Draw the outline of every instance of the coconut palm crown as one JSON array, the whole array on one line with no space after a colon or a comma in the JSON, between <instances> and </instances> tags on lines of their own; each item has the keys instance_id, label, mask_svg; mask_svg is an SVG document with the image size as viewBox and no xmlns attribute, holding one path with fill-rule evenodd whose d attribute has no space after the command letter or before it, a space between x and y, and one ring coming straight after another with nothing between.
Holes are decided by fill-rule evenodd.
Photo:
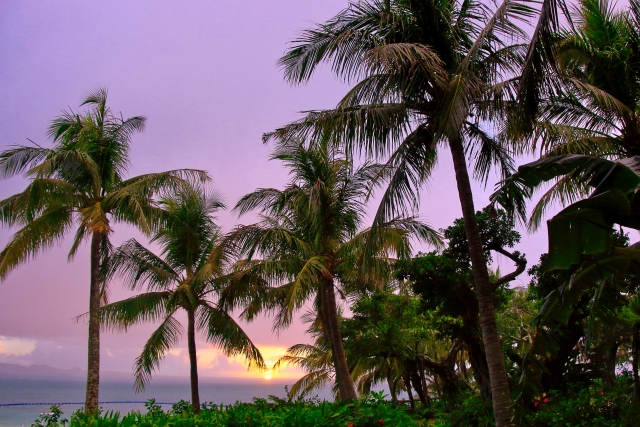
<instances>
[{"instance_id":1,"label":"coconut palm crown","mask_svg":"<svg viewBox=\"0 0 640 427\"><path fill-rule=\"evenodd\" d=\"M195 412L200 412L195 334L199 332L204 333L207 341L219 347L229 356L241 355L247 359L250 365L264 367L263 359L258 349L232 317L218 305L216 297L225 284L225 278L233 258L232 247L226 243L220 229L214 222L212 214L225 205L213 194L207 195L205 189L196 187L162 198L159 204L167 219L165 226L156 232L151 241L160 244L161 256L156 255L134 239L125 242L112 256L109 276L119 275L130 289L135 291L145 288L146 292L128 299L106 305L101 310L103 327L124 331L137 323L160 321L160 326L151 334L134 366L135 385L136 391L142 391L166 353L179 342L183 329L175 316L182 309L187 313L187 339L190 368L192 403Z\"/></svg>"},{"instance_id":2,"label":"coconut palm crown","mask_svg":"<svg viewBox=\"0 0 640 427\"><path fill-rule=\"evenodd\" d=\"M86 96L81 105L90 107L84 114L67 111L55 118L48 130L54 144L53 149L36 146L16 146L0 153L0 179L24 173L29 183L24 191L0 201L0 222L7 226L19 228L0 254L0 281L13 269L60 241L75 227L75 236L69 254L69 260L73 259L83 241L90 240L90 293L89 316L88 369L85 409L92 412L98 409L100 345L99 306L107 294L102 276L111 250L109 240L113 223L128 223L147 233L151 232L163 221L162 212L157 209L153 198L158 192L185 187L188 178L204 182L209 179L205 172L187 169L148 174L126 179L125 174L130 165L129 154L132 134L144 130L146 119L141 115L124 120L107 108L107 89L100 88Z\"/></svg>"}]
</instances>

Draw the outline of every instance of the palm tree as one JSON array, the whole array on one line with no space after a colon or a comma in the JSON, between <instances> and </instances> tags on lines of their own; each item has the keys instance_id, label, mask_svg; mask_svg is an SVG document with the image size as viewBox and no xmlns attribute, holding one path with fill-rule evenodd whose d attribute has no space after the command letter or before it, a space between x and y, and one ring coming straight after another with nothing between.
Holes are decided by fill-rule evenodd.
<instances>
[{"instance_id":1,"label":"palm tree","mask_svg":"<svg viewBox=\"0 0 640 427\"><path fill-rule=\"evenodd\" d=\"M390 183L378 211L375 225L402 212L407 200L414 209L419 199L419 189L429 177L437 161L438 147L448 146L452 157L479 303L483 339L489 365L493 403L497 426L509 425L511 416L509 389L495 316L487 266L476 221L466 156L474 162L474 175L485 182L491 165L498 164L504 177L513 169L510 153L497 135L505 128L505 112L517 92L519 72L527 51L526 45L516 43L527 36L515 24L533 16L533 10L521 2L506 0L493 9L479 1L440 0L427 2L411 0L371 0L352 4L329 21L303 33L280 61L288 81L297 84L307 81L319 65L326 62L338 76L347 81L360 80L333 110L311 112L301 120L265 136L266 141L274 136L284 140L303 137L340 142L350 154L356 150L374 156L390 156L387 166L391 174Z\"/></svg>"},{"instance_id":2,"label":"palm tree","mask_svg":"<svg viewBox=\"0 0 640 427\"><path fill-rule=\"evenodd\" d=\"M370 181L381 172L381 165L366 163L357 169L336 150L326 144L311 149L299 143L282 143L271 158L284 161L291 174L291 180L284 190L260 189L241 198L234 208L241 215L260 208L263 220L256 224L238 227L233 234L240 250L248 255L245 264L236 274L236 281L260 277L269 285L259 299L256 295L244 311L245 317L250 318L261 309L277 313L274 326L277 330L292 323L293 314L310 300L319 318L325 341L329 343L340 399L351 400L357 397L345 355L339 324L336 290L344 297L359 289L371 289L383 284L391 271L393 258L410 256L410 235L437 245L439 238L437 232L413 218L395 218L378 225L377 239L371 240L371 228L360 230L365 214L364 203L370 191ZM237 295L236 299L243 302L242 295ZM247 295L244 301L252 299Z\"/></svg>"},{"instance_id":3,"label":"palm tree","mask_svg":"<svg viewBox=\"0 0 640 427\"><path fill-rule=\"evenodd\" d=\"M126 180L124 175L129 165L130 138L133 134L144 129L146 118L140 115L125 120L113 114L106 105L107 89L100 88L88 95L82 104L91 107L84 115L69 111L54 119L49 128L49 134L54 144L53 148L18 146L0 153L0 177L5 178L23 173L31 181L24 191L0 201L0 221L8 226L20 226L0 255L0 280L14 268L60 241L73 227L78 226L68 258L72 260L82 242L90 239L90 287L87 385L85 407L88 412L98 410L100 343L99 309L102 297L107 296L101 275L111 251L109 240L113 222L133 224L147 234L163 220L152 198L158 191L184 187L186 177L203 181L208 179L206 172L193 170L180 170L142 175Z\"/></svg>"},{"instance_id":4,"label":"palm tree","mask_svg":"<svg viewBox=\"0 0 640 427\"><path fill-rule=\"evenodd\" d=\"M213 221L212 214L224 206L215 195L208 196L201 187L181 191L172 196L161 199L160 205L167 219L166 225L153 236L151 242L158 242L162 249L162 257L157 256L134 239L127 241L117 249L111 260L110 275L121 275L131 290L138 290L145 285L147 292L125 300L106 305L101 310L104 327L125 330L137 323L162 320L160 326L153 332L136 361L134 371L136 391L142 391L167 351L178 343L181 333L181 326L174 316L181 309L187 313L187 337L190 368L192 405L196 413L200 412L195 334L198 330L205 333L207 341L220 347L229 355L244 355L250 363L264 368L263 359L258 349L231 316L219 307L214 297L221 290L233 253L231 246L226 244L219 228Z\"/></svg>"},{"instance_id":5,"label":"palm tree","mask_svg":"<svg viewBox=\"0 0 640 427\"><path fill-rule=\"evenodd\" d=\"M293 366L303 369L306 373L294 383L288 391L288 399L302 399L313 391L322 388L334 380L332 389L334 396L339 396L339 391L335 378L335 372L331 348L325 338L320 319L316 311L312 309L304 313L301 317L302 322L310 325L305 332L313 339L313 344L296 344L288 348L286 354L278 359L273 367L274 371L278 370L282 365Z\"/></svg>"},{"instance_id":6,"label":"palm tree","mask_svg":"<svg viewBox=\"0 0 640 427\"><path fill-rule=\"evenodd\" d=\"M557 72L547 78L555 78L553 90L538 102L535 122L529 135L528 149L533 152L539 149L541 156L549 158L556 156L559 163L575 154L611 159L620 159L640 155L640 51L640 1L632 0L627 10L615 11L615 6L606 0L582 0L572 11L570 25L556 34L551 48ZM579 172L567 170L542 196L532 211L528 226L534 230L541 224L548 207L557 202L564 204L572 203L586 196L590 191L589 186L578 178ZM522 205L519 214L524 219L525 212ZM542 180L530 189L534 190L541 185Z\"/></svg>"}]
</instances>

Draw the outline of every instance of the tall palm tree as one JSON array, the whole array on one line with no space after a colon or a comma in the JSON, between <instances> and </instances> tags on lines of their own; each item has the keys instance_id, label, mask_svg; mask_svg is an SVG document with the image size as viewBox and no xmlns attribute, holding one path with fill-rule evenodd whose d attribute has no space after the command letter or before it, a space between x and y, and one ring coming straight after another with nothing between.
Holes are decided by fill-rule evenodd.
<instances>
[{"instance_id":1,"label":"tall palm tree","mask_svg":"<svg viewBox=\"0 0 640 427\"><path fill-rule=\"evenodd\" d=\"M438 147L448 146L453 162L458 192L462 209L480 308L483 338L488 360L493 402L497 426L509 425L511 416L509 389L495 316L487 266L476 221L467 162L467 156L474 164L475 177L485 181L491 165L497 164L504 176L513 169L510 153L497 135L505 128L505 111L516 94L520 69L527 51L526 45L516 43L527 38L517 24L533 16L534 10L518 1L506 0L493 8L480 1L437 0L433 1L401 0L371 0L352 4L329 21L303 33L280 61L288 81L297 84L307 81L321 63L328 63L337 75L347 81L360 80L333 110L311 112L304 118L264 137L328 139L343 144L349 152L358 151L375 156L390 156L387 166L391 174L390 183L377 214L376 225L402 211L407 200L415 207L419 199L419 189L429 177L437 161Z\"/></svg>"},{"instance_id":2,"label":"tall palm tree","mask_svg":"<svg viewBox=\"0 0 640 427\"><path fill-rule=\"evenodd\" d=\"M178 343L181 333L181 327L174 315L181 309L187 313L187 339L189 356L192 405L197 414L200 410L195 335L196 331L205 332L207 341L222 348L227 355L244 355L250 363L264 368L263 359L258 349L231 316L218 306L215 296L224 286L224 279L229 269L233 253L232 247L226 243L219 228L213 221L212 214L224 206L215 195L209 195L201 188L183 190L171 196L161 199L160 206L167 219L165 225L153 237L151 242L158 242L162 249L162 257L157 256L134 239L128 241L117 249L111 260L110 275L121 275L131 290L138 290L145 285L148 292L101 307L103 325L107 328L126 329L137 323L160 320L161 324L152 334L135 363L134 374L136 391L142 391L167 351Z\"/></svg>"},{"instance_id":3,"label":"tall palm tree","mask_svg":"<svg viewBox=\"0 0 640 427\"><path fill-rule=\"evenodd\" d=\"M344 297L359 289L371 289L384 283L391 270L393 258L410 256L410 236L436 244L440 241L438 233L414 218L394 218L379 225L376 239L372 241L370 228L361 229L365 213L364 203L370 191L370 180L381 172L381 165L366 163L356 169L351 162L344 159L339 151L326 145L310 148L298 143L282 143L271 158L283 161L293 177L284 190L260 189L241 198L234 209L241 215L260 208L263 220L256 224L238 227L233 234L240 250L248 255L246 263L235 276L240 283L242 278L261 277L269 285L260 300L250 303L243 314L250 319L258 309L277 312L274 328L283 328L291 323L295 312L311 300L330 348L340 398L350 400L357 397L354 385L350 375L340 332L336 290Z\"/></svg>"},{"instance_id":4,"label":"tall palm tree","mask_svg":"<svg viewBox=\"0 0 640 427\"><path fill-rule=\"evenodd\" d=\"M30 182L24 191L0 201L0 221L8 226L20 226L0 255L0 281L14 268L60 241L73 227L77 226L73 243L69 255L69 260L73 259L83 241L90 240L90 285L87 383L85 409L91 411L98 410L100 345L99 309L102 297L106 295L101 274L111 251L109 240L113 222L133 224L147 234L161 223L162 217L153 200L154 194L162 190L181 188L186 185L185 177L204 181L209 179L205 171L179 170L142 175L126 180L124 175L129 165L130 140L133 134L144 129L146 118L140 115L125 120L113 114L106 104L108 90L101 88L88 95L81 105L89 105L89 110L83 114L68 111L53 120L48 132L54 143L54 148L19 146L0 152L0 177L5 178L24 173Z\"/></svg>"}]
</instances>

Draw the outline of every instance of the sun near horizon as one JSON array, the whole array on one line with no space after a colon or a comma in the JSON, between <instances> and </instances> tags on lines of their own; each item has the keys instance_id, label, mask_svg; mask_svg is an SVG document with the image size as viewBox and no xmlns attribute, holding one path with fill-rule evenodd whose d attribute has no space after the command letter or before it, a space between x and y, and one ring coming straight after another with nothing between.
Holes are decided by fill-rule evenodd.
<instances>
[{"instance_id":1,"label":"sun near horizon","mask_svg":"<svg viewBox=\"0 0 640 427\"><path fill-rule=\"evenodd\" d=\"M266 359L265 364L267 367L264 374L263 378L266 380L271 380L273 377L273 372L274 374L273 367L275 363L275 362L271 360L267 360Z\"/></svg>"}]
</instances>

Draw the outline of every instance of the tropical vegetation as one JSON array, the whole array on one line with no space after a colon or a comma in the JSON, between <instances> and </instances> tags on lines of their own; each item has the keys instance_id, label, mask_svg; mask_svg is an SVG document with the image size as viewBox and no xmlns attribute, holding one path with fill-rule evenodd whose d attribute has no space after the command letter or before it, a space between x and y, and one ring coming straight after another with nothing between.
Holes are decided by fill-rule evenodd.
<instances>
[{"instance_id":1,"label":"tropical vegetation","mask_svg":"<svg viewBox=\"0 0 640 427\"><path fill-rule=\"evenodd\" d=\"M275 329L291 324L295 312L312 299L317 320L332 358L340 399L354 400L357 396L347 363L340 329L336 290L344 298L360 291L377 288L388 277L392 264L392 257L407 257L411 252L410 237L434 243L439 241L439 233L413 218L395 218L379 225L374 238L370 227L361 229L364 215L364 202L370 189L372 179L381 172L382 165L366 163L357 168L329 144L309 148L302 143L280 144L273 157L284 162L292 176L285 190L259 189L241 198L235 208L241 215L257 208L261 209L262 221L256 224L238 227L230 236L247 256L236 275L236 283L265 283L263 287L247 287L248 295L233 291L236 300L248 305L243 314L249 320L260 310L275 311Z\"/></svg>"},{"instance_id":2,"label":"tropical vegetation","mask_svg":"<svg viewBox=\"0 0 640 427\"><path fill-rule=\"evenodd\" d=\"M291 177L282 188L260 188L238 199L233 209L238 216L257 215L257 222L222 230L212 216L225 206L211 189L207 172L185 169L125 179L132 134L144 129L144 116L123 119L109 111L104 88L86 96L84 113L64 112L49 128L54 147L18 146L0 152L0 176L26 175L27 189L0 202L0 222L17 230L0 255L0 279L77 228L69 259L90 239L89 369L85 410L63 421L57 408L34 425L140 425L511 426L637 426L640 421L640 243L629 240L640 227L640 0L618 7L607 0L580 0L572 5L561 0L484 2L473 0L355 0L332 18L300 33L279 61L289 84L307 83L323 65L352 87L333 109L307 111L302 118L263 135L273 151L270 160L280 161ZM168 412L149 401L146 414L98 413L99 328L125 331L142 322L159 322L134 364L135 388L143 390L169 350L178 343L183 330L175 316L186 311L192 402L181 402ZM261 354L241 325L264 315L270 317L278 334L298 320L307 324L307 341L290 347L273 370L292 364L303 372L283 400L277 397L224 407L199 402L196 331L227 354L244 356L250 366L265 368ZM462 216L438 231L417 216L422 196L444 148L451 156ZM534 233L547 221L548 250L528 271L526 256L515 249L523 239L519 225ZM114 248L110 241L115 222L137 226L158 250L137 239ZM499 180L488 206L476 209L471 179L485 186L493 176ZM108 302L108 285L118 278L137 295L122 301ZM335 403L320 402L312 396L322 387L332 387Z\"/></svg>"},{"instance_id":3,"label":"tropical vegetation","mask_svg":"<svg viewBox=\"0 0 640 427\"><path fill-rule=\"evenodd\" d=\"M212 215L224 205L214 193L200 186L193 187L189 186L170 196L162 197L157 203L165 218L165 226L152 236L150 243L159 242L161 249L161 257L156 255L133 238L115 250L109 261L109 278L116 274L124 278L124 284L134 291L144 288L148 291L127 299L102 306L100 310L102 327L125 330L140 322L161 321L160 326L153 332L134 364L135 390L142 391L165 354L180 341L182 328L175 316L181 309L187 313L187 342L190 365L191 393L191 404L195 413L200 411L195 333L200 331L205 333L207 341L220 347L228 356L243 355L252 366L263 367L264 362L258 349L234 319L220 307L216 298L224 288L233 254L232 249L213 220Z\"/></svg>"},{"instance_id":4,"label":"tropical vegetation","mask_svg":"<svg viewBox=\"0 0 640 427\"><path fill-rule=\"evenodd\" d=\"M387 158L386 167L389 182L376 216L376 226L419 202L419 191L437 164L439 147L448 147L452 158L478 298L483 344L488 356L488 371L497 425L507 425L511 416L509 388L495 315L490 281L477 223L467 163L470 157L476 179L485 180L494 165L505 177L513 168L508 146L500 135L506 127L507 104L514 99L518 73L525 59L525 34L518 24L533 16L533 10L523 2L507 0L495 6L475 1L377 1L354 3L327 22L303 33L280 61L286 79L293 83L306 82L321 63L329 63L335 73L346 81L359 80L333 111L315 111L298 121L267 135L266 141L274 136L285 140L307 136L343 144L349 152L360 151L372 156Z\"/></svg>"},{"instance_id":5,"label":"tropical vegetation","mask_svg":"<svg viewBox=\"0 0 640 427\"><path fill-rule=\"evenodd\" d=\"M103 276L113 249L109 239L115 223L132 224L147 234L162 227L164 218L153 197L160 192L186 188L188 179L204 182L210 179L205 171L187 169L147 174L125 179L125 174L128 167L131 138L134 133L144 130L146 120L145 116L136 116L125 120L112 112L107 106L107 89L100 88L88 94L81 104L90 107L85 113L65 112L53 120L49 128L49 134L54 144L53 149L36 146L16 146L0 153L0 177L6 178L23 173L30 183L24 191L0 201L0 221L8 227L20 227L0 254L0 279L4 278L11 270L60 241L76 226L75 234L68 258L72 260L84 240L90 240L90 282L87 387L85 405L91 411L98 409L100 346L100 307L108 294Z\"/></svg>"}]
</instances>

